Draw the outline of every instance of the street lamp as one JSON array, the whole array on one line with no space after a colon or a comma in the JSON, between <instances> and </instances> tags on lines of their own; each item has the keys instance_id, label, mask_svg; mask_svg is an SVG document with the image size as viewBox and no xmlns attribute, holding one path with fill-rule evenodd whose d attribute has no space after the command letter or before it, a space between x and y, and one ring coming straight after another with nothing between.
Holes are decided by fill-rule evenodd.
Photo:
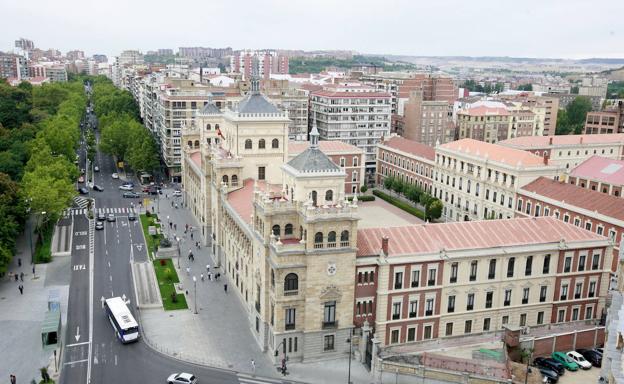
<instances>
[{"instance_id":1,"label":"street lamp","mask_svg":"<svg viewBox=\"0 0 624 384\"><path fill-rule=\"evenodd\" d=\"M348 372L348 379L347 384L351 384L350 375L351 377L351 370L352 350L352 344L353 332L353 328L348 329L350 333L350 337L345 341L349 343L349 353Z\"/></svg>"},{"instance_id":2,"label":"street lamp","mask_svg":"<svg viewBox=\"0 0 624 384\"><path fill-rule=\"evenodd\" d=\"M197 281L196 276L193 276L194 290L194 302L195 314L198 314L197 307L197 303L196 286Z\"/></svg>"},{"instance_id":3,"label":"street lamp","mask_svg":"<svg viewBox=\"0 0 624 384\"><path fill-rule=\"evenodd\" d=\"M179 236L176 235L175 237L177 245L178 261L178 271L180 268L180 260L181 256L180 245L180 240Z\"/></svg>"},{"instance_id":4,"label":"street lamp","mask_svg":"<svg viewBox=\"0 0 624 384\"><path fill-rule=\"evenodd\" d=\"M287 369L286 364L287 359L286 350L286 339L283 339L277 346L275 350L275 356L277 357L279 354L279 347L284 344L284 356L281 362L281 372L285 377Z\"/></svg>"}]
</instances>

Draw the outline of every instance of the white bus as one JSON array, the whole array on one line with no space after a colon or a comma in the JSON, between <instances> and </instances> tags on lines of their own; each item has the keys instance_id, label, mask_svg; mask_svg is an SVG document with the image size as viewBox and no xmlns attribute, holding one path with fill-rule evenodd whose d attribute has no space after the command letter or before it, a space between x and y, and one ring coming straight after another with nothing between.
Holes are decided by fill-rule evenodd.
<instances>
[{"instance_id":1,"label":"white bus","mask_svg":"<svg viewBox=\"0 0 624 384\"><path fill-rule=\"evenodd\" d=\"M123 299L120 297L114 297L105 300L104 306L109 319L114 329L119 340L123 343L127 343L137 341L139 337L139 328L137 323Z\"/></svg>"}]
</instances>

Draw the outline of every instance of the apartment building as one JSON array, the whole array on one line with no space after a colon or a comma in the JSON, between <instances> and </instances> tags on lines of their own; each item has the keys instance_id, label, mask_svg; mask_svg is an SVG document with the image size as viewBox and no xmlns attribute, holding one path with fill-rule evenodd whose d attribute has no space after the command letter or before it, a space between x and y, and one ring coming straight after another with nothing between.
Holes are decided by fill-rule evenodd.
<instances>
[{"instance_id":1,"label":"apartment building","mask_svg":"<svg viewBox=\"0 0 624 384\"><path fill-rule=\"evenodd\" d=\"M344 194L349 196L356 195L364 184L365 166L363 150L353 145L339 141L319 141L318 146L319 150L325 154L331 161L346 172ZM288 144L288 159L290 160L306 150L310 144L308 141L290 141Z\"/></svg>"},{"instance_id":2,"label":"apartment building","mask_svg":"<svg viewBox=\"0 0 624 384\"><path fill-rule=\"evenodd\" d=\"M232 48L229 47L225 48L219 48L197 47L179 47L178 51L180 56L195 59L203 59L211 57L218 58L223 58L229 56L233 54Z\"/></svg>"},{"instance_id":3,"label":"apartment building","mask_svg":"<svg viewBox=\"0 0 624 384\"><path fill-rule=\"evenodd\" d=\"M539 178L524 186L518 193L518 198L515 213L516 217L531 217L550 216L561 221L592 232L598 235L607 237L613 246L613 252L610 264L605 264L605 269L613 273L617 273L617 261L619 257L620 246L624 240L624 214L622 198L587 189L576 185L543 178ZM597 261L593 260L591 265L596 265ZM569 266L563 272L569 272Z\"/></svg>"},{"instance_id":4,"label":"apartment building","mask_svg":"<svg viewBox=\"0 0 624 384\"><path fill-rule=\"evenodd\" d=\"M528 92L523 92L519 94L503 94L496 96L502 101L522 103L523 107L527 108L536 114L536 135L549 136L555 135L557 119L559 108L559 99L550 95L538 95Z\"/></svg>"},{"instance_id":5,"label":"apartment building","mask_svg":"<svg viewBox=\"0 0 624 384\"><path fill-rule=\"evenodd\" d=\"M433 178L433 195L444 202L443 217L449 221L464 221L497 218L501 219L513 217L517 191L523 186L541 176L558 179L561 173L561 167L549 163L548 156L541 157L529 152L471 139L463 139L436 147L436 155Z\"/></svg>"},{"instance_id":6,"label":"apartment building","mask_svg":"<svg viewBox=\"0 0 624 384\"><path fill-rule=\"evenodd\" d=\"M593 111L587 113L584 131L587 134L601 134L624 133L624 103L620 99L615 106L613 105L601 111Z\"/></svg>"},{"instance_id":7,"label":"apartment building","mask_svg":"<svg viewBox=\"0 0 624 384\"><path fill-rule=\"evenodd\" d=\"M358 229L355 288L354 321L356 325L367 323L374 324L375 336L382 347L417 342L424 340L499 331L504 326L526 327L600 318L605 308L612 254L610 241L605 237L550 217L540 217L399 227Z\"/></svg>"},{"instance_id":8,"label":"apartment building","mask_svg":"<svg viewBox=\"0 0 624 384\"><path fill-rule=\"evenodd\" d=\"M423 89L419 89L410 92L409 96L402 105L402 116L397 115L397 127L396 132L407 139L419 142L425 145L433 147L436 143L443 144L455 140L456 132L452 117L453 104L445 100L425 100Z\"/></svg>"},{"instance_id":9,"label":"apartment building","mask_svg":"<svg viewBox=\"0 0 624 384\"><path fill-rule=\"evenodd\" d=\"M287 56L281 55L274 51L264 51L244 50L233 54L230 58L230 71L234 73L240 73L243 80L249 80L252 76L254 61L257 61L258 65L258 76L265 79L269 79L272 74L289 74L289 60Z\"/></svg>"},{"instance_id":10,"label":"apartment building","mask_svg":"<svg viewBox=\"0 0 624 384\"><path fill-rule=\"evenodd\" d=\"M347 84L330 87L326 87L322 90L310 92L310 105L311 117L317 124L322 140L339 140L356 146L364 151L367 177L366 183L371 185L374 181L376 146L382 138L390 135L390 94L376 91L371 87Z\"/></svg>"},{"instance_id":11,"label":"apartment building","mask_svg":"<svg viewBox=\"0 0 624 384\"><path fill-rule=\"evenodd\" d=\"M513 138L499 142L498 144L506 147L528 151L540 156L548 156L551 163L560 165L566 170L570 170L592 156L598 155L604 157L615 159L622 159L624 156L624 134L612 134L590 135L586 134L584 135L566 135L521 137Z\"/></svg>"},{"instance_id":12,"label":"apartment building","mask_svg":"<svg viewBox=\"0 0 624 384\"><path fill-rule=\"evenodd\" d=\"M53 65L45 67L45 76L49 78L51 82L68 82L68 76L66 68L64 65Z\"/></svg>"},{"instance_id":13,"label":"apartment building","mask_svg":"<svg viewBox=\"0 0 624 384\"><path fill-rule=\"evenodd\" d=\"M8 53L0 53L0 78L8 79L13 78L19 80L23 79L27 79L29 76L27 63L27 59L24 57L19 55Z\"/></svg>"},{"instance_id":14,"label":"apartment building","mask_svg":"<svg viewBox=\"0 0 624 384\"><path fill-rule=\"evenodd\" d=\"M435 148L398 136L393 136L384 140L378 144L377 160L376 181L377 185L382 185L386 177L393 177L419 188L429 193L433 193L433 185L432 181L435 158Z\"/></svg>"},{"instance_id":15,"label":"apartment building","mask_svg":"<svg viewBox=\"0 0 624 384\"><path fill-rule=\"evenodd\" d=\"M289 139L299 141L307 141L308 131L309 97L305 91L291 86L288 80L267 79L261 82L261 92L268 97L280 108L286 111L290 120L289 129ZM248 82L241 82L240 86L242 90L246 90Z\"/></svg>"},{"instance_id":16,"label":"apartment building","mask_svg":"<svg viewBox=\"0 0 624 384\"><path fill-rule=\"evenodd\" d=\"M510 138L512 123L512 114L502 105L498 106L492 105L479 105L457 111L457 138L462 139L466 138L493 143Z\"/></svg>"},{"instance_id":17,"label":"apartment building","mask_svg":"<svg viewBox=\"0 0 624 384\"><path fill-rule=\"evenodd\" d=\"M546 96L556 98L559 100L559 109L566 109L568 105L574 101L579 96L578 94L562 93L553 93ZM604 98L600 96L591 96L585 95L586 98L589 99L592 105L592 111L599 111L602 107L602 102Z\"/></svg>"},{"instance_id":18,"label":"apartment building","mask_svg":"<svg viewBox=\"0 0 624 384\"><path fill-rule=\"evenodd\" d=\"M140 65L144 64L144 56L140 51L136 50L124 50L116 59L117 63L122 66L127 65Z\"/></svg>"},{"instance_id":19,"label":"apartment building","mask_svg":"<svg viewBox=\"0 0 624 384\"><path fill-rule=\"evenodd\" d=\"M595 155L586 160L570 171L567 177L567 182L578 186L617 197L622 197L624 190L624 160L617 160Z\"/></svg>"}]
</instances>

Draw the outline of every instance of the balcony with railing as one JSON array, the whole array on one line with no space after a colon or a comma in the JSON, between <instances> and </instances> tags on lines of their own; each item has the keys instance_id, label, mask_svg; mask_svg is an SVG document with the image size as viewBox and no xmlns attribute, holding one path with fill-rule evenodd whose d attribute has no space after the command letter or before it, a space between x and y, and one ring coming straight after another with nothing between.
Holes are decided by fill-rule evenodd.
<instances>
[{"instance_id":1,"label":"balcony with railing","mask_svg":"<svg viewBox=\"0 0 624 384\"><path fill-rule=\"evenodd\" d=\"M322 321L322 329L334 329L338 328L338 321L336 320L332 320L334 321Z\"/></svg>"},{"instance_id":2,"label":"balcony with railing","mask_svg":"<svg viewBox=\"0 0 624 384\"><path fill-rule=\"evenodd\" d=\"M286 331L290 330L294 330L296 328L295 323L286 323L284 328L285 328Z\"/></svg>"}]
</instances>

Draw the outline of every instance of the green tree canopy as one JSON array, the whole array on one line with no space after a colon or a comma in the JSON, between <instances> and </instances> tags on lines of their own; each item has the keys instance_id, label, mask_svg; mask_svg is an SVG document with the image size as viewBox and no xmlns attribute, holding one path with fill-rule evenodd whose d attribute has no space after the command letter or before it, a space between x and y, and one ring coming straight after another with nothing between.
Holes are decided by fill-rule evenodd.
<instances>
[{"instance_id":1,"label":"green tree canopy","mask_svg":"<svg viewBox=\"0 0 624 384\"><path fill-rule=\"evenodd\" d=\"M571 133L578 134L582 133L586 119L587 113L593 108L589 98L582 96L577 96L572 102L568 104L565 110L559 111L557 118L556 134L558 135L573 134Z\"/></svg>"}]
</instances>

